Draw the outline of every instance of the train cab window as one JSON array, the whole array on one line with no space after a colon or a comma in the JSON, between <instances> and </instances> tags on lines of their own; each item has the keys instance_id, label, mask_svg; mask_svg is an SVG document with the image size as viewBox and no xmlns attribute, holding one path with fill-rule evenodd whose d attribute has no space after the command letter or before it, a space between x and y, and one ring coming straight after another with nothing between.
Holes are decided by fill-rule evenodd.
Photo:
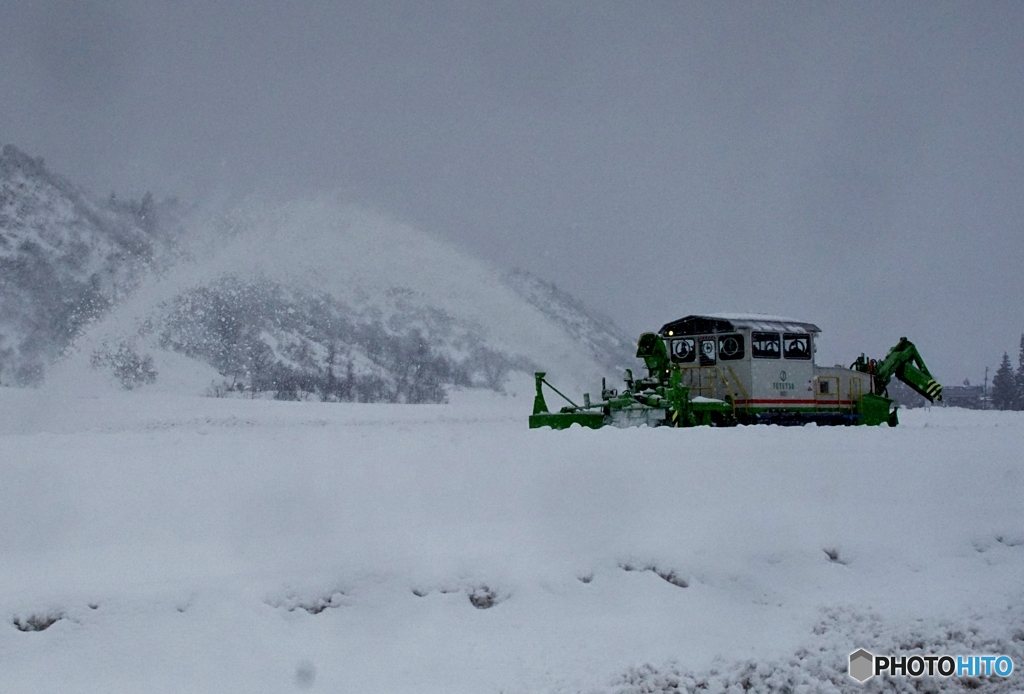
<instances>
[{"instance_id":1,"label":"train cab window","mask_svg":"<svg viewBox=\"0 0 1024 694\"><path fill-rule=\"evenodd\" d=\"M810 336L806 334L788 333L783 333L783 354L786 359L809 360L811 357L810 340Z\"/></svg>"},{"instance_id":2,"label":"train cab window","mask_svg":"<svg viewBox=\"0 0 1024 694\"><path fill-rule=\"evenodd\" d=\"M752 357L762 359L777 359L781 357L781 342L779 334L775 332L752 332Z\"/></svg>"},{"instance_id":3,"label":"train cab window","mask_svg":"<svg viewBox=\"0 0 1024 694\"><path fill-rule=\"evenodd\" d=\"M718 354L720 359L725 360L738 360L743 358L745 354L744 343L744 338L742 334L731 334L718 337Z\"/></svg>"},{"instance_id":4,"label":"train cab window","mask_svg":"<svg viewBox=\"0 0 1024 694\"><path fill-rule=\"evenodd\" d=\"M702 366L713 365L716 363L716 341L713 337L700 338L700 363Z\"/></svg>"},{"instance_id":5,"label":"train cab window","mask_svg":"<svg viewBox=\"0 0 1024 694\"><path fill-rule=\"evenodd\" d=\"M682 363L687 363L695 361L696 357L695 338L680 338L671 341L671 353L673 362Z\"/></svg>"}]
</instances>

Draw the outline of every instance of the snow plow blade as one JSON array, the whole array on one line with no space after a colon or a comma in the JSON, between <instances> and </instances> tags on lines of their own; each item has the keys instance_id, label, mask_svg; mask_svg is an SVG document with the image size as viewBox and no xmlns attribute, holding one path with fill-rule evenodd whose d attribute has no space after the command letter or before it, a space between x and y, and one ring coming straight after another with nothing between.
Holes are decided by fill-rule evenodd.
<instances>
[{"instance_id":1,"label":"snow plow blade","mask_svg":"<svg viewBox=\"0 0 1024 694\"><path fill-rule=\"evenodd\" d=\"M529 417L529 428L536 428L549 427L553 429L566 429L575 424L585 427L595 429L601 428L605 423L603 414L595 412L574 412L570 413L544 413L534 414Z\"/></svg>"}]
</instances>

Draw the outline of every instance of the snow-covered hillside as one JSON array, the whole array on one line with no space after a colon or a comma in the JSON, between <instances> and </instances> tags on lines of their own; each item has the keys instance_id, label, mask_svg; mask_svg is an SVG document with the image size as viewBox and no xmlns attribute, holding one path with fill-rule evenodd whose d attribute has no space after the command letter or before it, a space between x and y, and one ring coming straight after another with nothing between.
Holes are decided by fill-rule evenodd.
<instances>
[{"instance_id":1,"label":"snow-covered hillside","mask_svg":"<svg viewBox=\"0 0 1024 694\"><path fill-rule=\"evenodd\" d=\"M41 382L46 366L63 350L84 324L102 313L126 294L154 262L167 254L170 244L155 235L156 205L150 196L138 203L94 200L67 180L48 171L41 160L32 158L7 144L0 155L0 383L25 385Z\"/></svg>"},{"instance_id":2,"label":"snow-covered hillside","mask_svg":"<svg viewBox=\"0 0 1024 694\"><path fill-rule=\"evenodd\" d=\"M529 398L459 390L447 405L317 403L212 399L137 392L99 397L0 388L0 678L6 691L61 692L588 692L860 691L1021 690L1024 646L1024 421L1019 414L933 409L907 411L899 428L803 428L528 430ZM859 646L878 653L1010 653L1018 667L1010 679L895 680L858 685L845 674L847 655Z\"/></svg>"}]
</instances>

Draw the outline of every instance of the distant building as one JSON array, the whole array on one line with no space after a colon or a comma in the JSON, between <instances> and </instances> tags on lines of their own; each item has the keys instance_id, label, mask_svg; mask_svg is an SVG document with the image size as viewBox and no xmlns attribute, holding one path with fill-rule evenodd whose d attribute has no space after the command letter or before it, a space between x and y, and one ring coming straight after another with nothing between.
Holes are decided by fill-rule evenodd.
<instances>
[{"instance_id":1,"label":"distant building","mask_svg":"<svg viewBox=\"0 0 1024 694\"><path fill-rule=\"evenodd\" d=\"M943 404L948 407L960 407L970 409L984 409L985 400L986 400L983 386L977 385L964 385L960 386L945 386L942 392Z\"/></svg>"},{"instance_id":2,"label":"distant building","mask_svg":"<svg viewBox=\"0 0 1024 694\"><path fill-rule=\"evenodd\" d=\"M907 409L912 409L930 406L931 403L925 398L904 383L897 379L893 379L886 388L888 397L892 398L900 407Z\"/></svg>"}]
</instances>

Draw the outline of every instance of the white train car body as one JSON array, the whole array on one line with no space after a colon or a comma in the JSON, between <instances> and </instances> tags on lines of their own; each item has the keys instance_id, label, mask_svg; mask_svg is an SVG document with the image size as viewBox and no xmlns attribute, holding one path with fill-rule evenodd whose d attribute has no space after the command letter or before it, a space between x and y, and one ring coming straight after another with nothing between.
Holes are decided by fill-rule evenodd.
<instances>
[{"instance_id":1,"label":"white train car body","mask_svg":"<svg viewBox=\"0 0 1024 694\"><path fill-rule=\"evenodd\" d=\"M812 323L775 316L730 313L691 315L664 325L658 333L665 341L672 361L682 372L682 385L689 386L692 396L719 399L733 403L738 418L743 419L770 416L773 412L853 414L862 395L872 392L872 379L870 374L840 366L822 367L815 364L815 341L820 329Z\"/></svg>"}]
</instances>

